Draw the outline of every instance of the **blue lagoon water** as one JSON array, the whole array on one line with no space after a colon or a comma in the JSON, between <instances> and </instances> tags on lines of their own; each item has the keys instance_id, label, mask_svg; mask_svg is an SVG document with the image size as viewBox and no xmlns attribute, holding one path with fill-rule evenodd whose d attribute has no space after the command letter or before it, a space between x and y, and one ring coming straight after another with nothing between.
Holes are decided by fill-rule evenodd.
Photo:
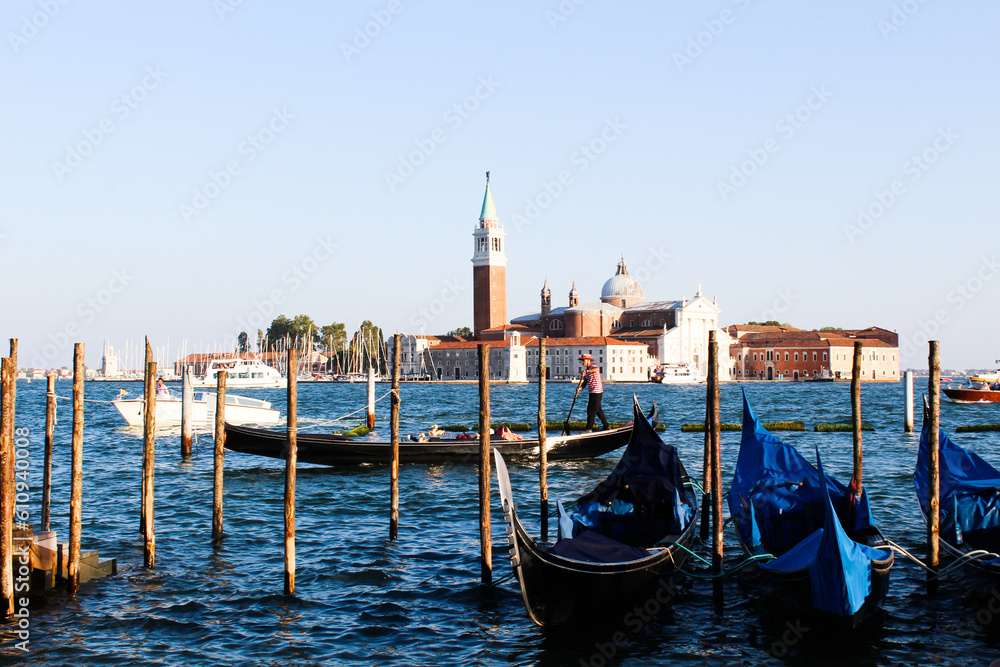
<instances>
[{"instance_id":1,"label":"blue lagoon water","mask_svg":"<svg viewBox=\"0 0 1000 667\"><path fill-rule=\"evenodd\" d=\"M961 583L945 581L936 596L927 595L924 571L898 557L883 612L870 627L846 636L808 627L768 600L750 569L724 580L722 603L716 605L708 579L684 578L672 605L646 620L545 632L529 622L507 560L505 535L494 486L493 529L495 588L479 586L477 471L473 466L403 465L400 472L400 527L398 541L388 543L389 469L380 465L337 468L300 465L297 488L297 596L283 596L283 461L227 452L224 510L225 539L212 545L212 437L200 432L194 457L181 460L178 431L158 432L155 486L156 568L144 570L139 525L142 433L128 428L110 404L90 401L86 406L83 505L83 547L119 559L119 575L84 585L75 599L59 596L31 614L28 652L21 652L10 625L0 630L0 661L35 664L289 665L293 664L510 665L782 664L835 665L987 665L1000 657L1000 622L982 599L971 598ZM902 433L902 385L882 384L863 386L863 415L877 430L865 433L865 482L876 518L889 538L923 556L924 531L911 482L919 435ZM723 422L741 422L740 386L745 386L762 421L802 420L810 430L815 423L851 420L848 384L758 384L722 386ZM701 476L702 435L680 433L680 425L704 420L704 386L608 384L604 404L610 420L629 420L632 393L645 405L656 399L667 430L662 437L678 446L690 474ZM477 386L434 384L402 387L402 434L425 431L433 424L477 423ZM300 384L298 413L301 428L352 412L365 404L364 384ZM18 426L31 429L31 520L40 518L45 384L20 382L18 389ZM60 400L56 441L52 524L62 541L68 538L71 403ZM615 466L617 452L592 460L551 464L549 472L550 498L570 500L587 491ZM779 433L811 459L818 445L828 471L846 482L851 473L851 433ZM535 422L537 387L496 385L491 388L493 421ZM528 525L537 526L537 465L511 465L515 494ZM1000 407L943 403L942 426L950 432L956 425L1000 422ZM1000 462L1000 433L964 434L955 439L995 463ZM564 420L574 391L571 384L549 384L549 419ZM723 432L724 488L729 486L740 434ZM136 394L137 384L86 383L87 399L110 400L122 386ZM252 390L237 393L266 398L285 413L284 390ZM388 439L388 399L378 403L376 438ZM727 568L742 560L730 528L726 530ZM56 393L69 397L70 383L59 382ZM704 573L699 563L689 561L688 569Z\"/></svg>"}]
</instances>

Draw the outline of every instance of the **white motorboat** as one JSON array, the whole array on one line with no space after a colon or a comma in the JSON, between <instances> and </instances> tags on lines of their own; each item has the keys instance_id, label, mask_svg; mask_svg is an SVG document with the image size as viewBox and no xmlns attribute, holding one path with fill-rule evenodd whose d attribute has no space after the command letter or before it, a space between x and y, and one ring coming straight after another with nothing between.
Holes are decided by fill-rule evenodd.
<instances>
[{"instance_id":1,"label":"white motorboat","mask_svg":"<svg viewBox=\"0 0 1000 667\"><path fill-rule=\"evenodd\" d=\"M280 411L271 408L270 402L258 399L233 395L226 393L225 421L234 424L278 424L280 417ZM171 394L160 394L156 400L156 426L180 425L182 402L181 397ZM216 394L199 390L193 394L192 424L197 425L214 424L216 408ZM121 398L111 402L130 426L144 426L145 399L141 398L129 399Z\"/></svg>"},{"instance_id":2,"label":"white motorboat","mask_svg":"<svg viewBox=\"0 0 1000 667\"><path fill-rule=\"evenodd\" d=\"M240 388L287 388L287 380L275 369L265 364L258 359L230 358L212 360L208 366L205 376L195 379L193 383L195 387L213 388L217 386L219 370L227 370L227 387Z\"/></svg>"},{"instance_id":3,"label":"white motorboat","mask_svg":"<svg viewBox=\"0 0 1000 667\"><path fill-rule=\"evenodd\" d=\"M677 384L698 383L706 381L705 376L698 374L696 368L689 364L665 364L656 369L653 374L651 380L656 381L662 384Z\"/></svg>"}]
</instances>

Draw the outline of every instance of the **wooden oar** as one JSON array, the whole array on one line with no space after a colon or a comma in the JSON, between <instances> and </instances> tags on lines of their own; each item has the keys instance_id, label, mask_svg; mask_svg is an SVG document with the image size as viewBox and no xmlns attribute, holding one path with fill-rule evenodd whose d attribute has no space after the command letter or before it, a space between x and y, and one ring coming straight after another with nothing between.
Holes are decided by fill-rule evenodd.
<instances>
[{"instance_id":1,"label":"wooden oar","mask_svg":"<svg viewBox=\"0 0 1000 667\"><path fill-rule=\"evenodd\" d=\"M577 398L580 392L581 387L578 385L577 389L570 407L569 413L565 422L564 421L564 426L563 435L570 435L570 430L569 425L571 417L575 404Z\"/></svg>"}]
</instances>

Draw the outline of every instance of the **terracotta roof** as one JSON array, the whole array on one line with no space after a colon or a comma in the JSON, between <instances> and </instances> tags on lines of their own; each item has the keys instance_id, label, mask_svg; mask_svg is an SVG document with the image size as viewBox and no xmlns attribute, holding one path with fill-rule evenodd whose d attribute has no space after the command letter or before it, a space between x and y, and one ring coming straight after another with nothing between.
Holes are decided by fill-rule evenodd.
<instances>
[{"instance_id":1,"label":"terracotta roof","mask_svg":"<svg viewBox=\"0 0 1000 667\"><path fill-rule=\"evenodd\" d=\"M789 326L787 327L781 326L763 325L734 324L723 329L732 336L736 335L737 331L741 331L745 333L761 333L766 332L771 333L800 332L804 330Z\"/></svg>"},{"instance_id":2,"label":"terracotta roof","mask_svg":"<svg viewBox=\"0 0 1000 667\"><path fill-rule=\"evenodd\" d=\"M482 330L487 332L504 331L521 331L526 330L529 328L523 325L517 324L508 324L504 325L501 325Z\"/></svg>"},{"instance_id":3,"label":"terracotta roof","mask_svg":"<svg viewBox=\"0 0 1000 667\"><path fill-rule=\"evenodd\" d=\"M862 340L864 348L894 348L896 347L880 339L861 339L838 336L821 336L816 335L812 337L794 336L785 336L760 333L756 334L749 334L732 343L730 347L786 347L791 348L814 347L820 348L831 347L848 347L853 348L855 341Z\"/></svg>"}]
</instances>

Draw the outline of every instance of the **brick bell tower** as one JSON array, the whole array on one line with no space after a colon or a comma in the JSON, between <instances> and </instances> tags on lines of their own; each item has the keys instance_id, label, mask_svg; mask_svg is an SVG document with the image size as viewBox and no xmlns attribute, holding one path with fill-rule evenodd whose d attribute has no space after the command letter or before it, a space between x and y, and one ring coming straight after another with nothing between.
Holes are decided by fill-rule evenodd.
<instances>
[{"instance_id":1,"label":"brick bell tower","mask_svg":"<svg viewBox=\"0 0 1000 667\"><path fill-rule=\"evenodd\" d=\"M504 245L504 230L499 224L489 181L489 174L487 170L486 190L478 225L474 232L473 278L474 300L474 335L477 340L483 330L507 324L505 271L506 259Z\"/></svg>"}]
</instances>

